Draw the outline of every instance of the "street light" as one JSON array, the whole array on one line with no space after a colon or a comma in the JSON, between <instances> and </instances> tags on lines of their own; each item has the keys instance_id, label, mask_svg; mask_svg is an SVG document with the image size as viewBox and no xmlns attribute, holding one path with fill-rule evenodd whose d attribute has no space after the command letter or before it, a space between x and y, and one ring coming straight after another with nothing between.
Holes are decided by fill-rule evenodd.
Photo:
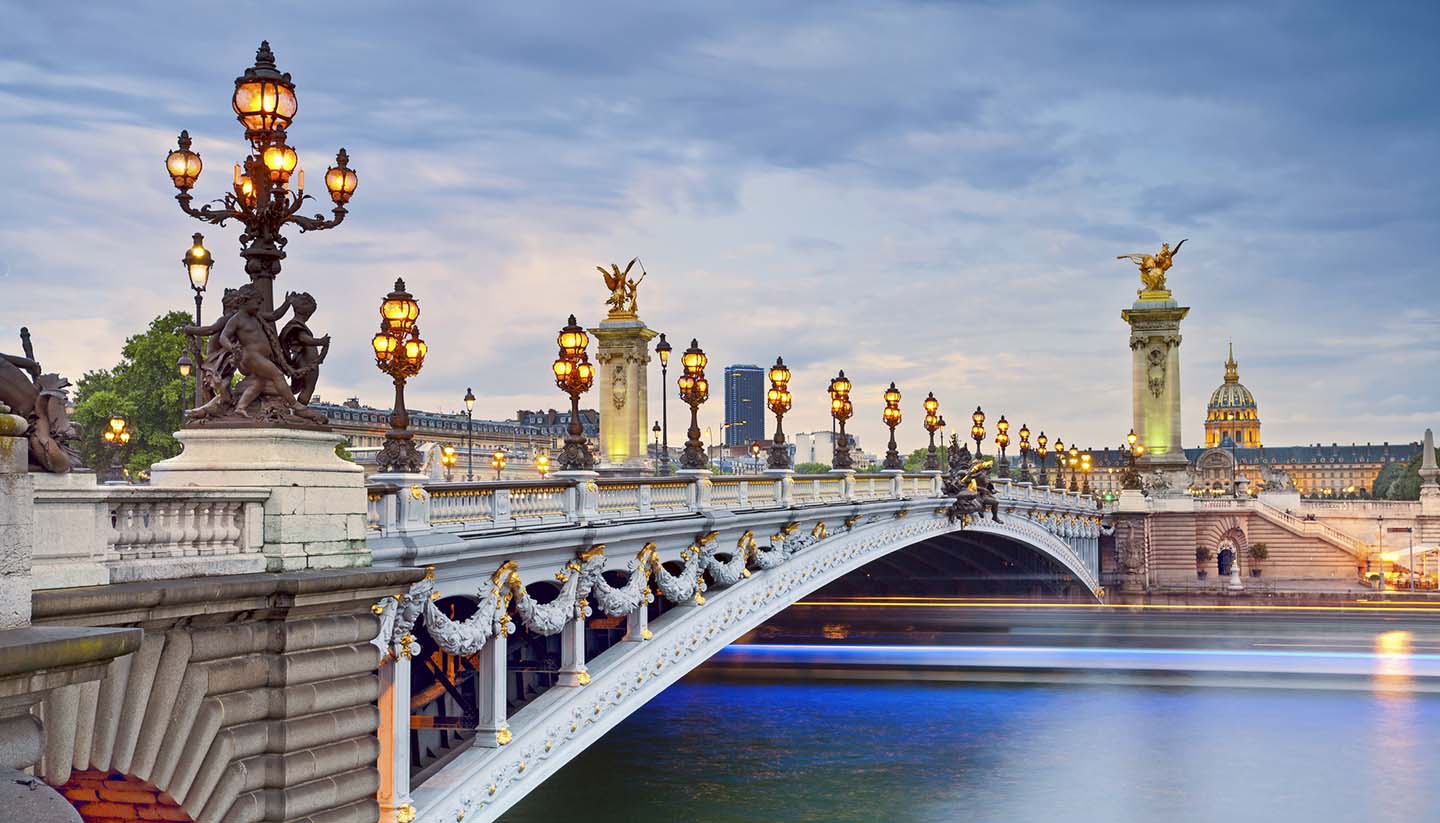
<instances>
[{"instance_id":1,"label":"street light","mask_svg":"<svg viewBox=\"0 0 1440 823\"><path fill-rule=\"evenodd\" d=\"M996 424L997 432L995 441L1000 454L999 476L1003 478L1009 478L1009 467L1006 452L1010 439L1008 434L1009 424L1003 414Z\"/></svg>"},{"instance_id":2,"label":"street light","mask_svg":"<svg viewBox=\"0 0 1440 823\"><path fill-rule=\"evenodd\" d=\"M782 357L777 356L775 365L770 368L768 376L772 385L767 392L767 406L776 417L776 426L766 466L773 470L788 470L792 468L791 460L783 431L783 416L792 407L792 396L787 386L792 372L784 365Z\"/></svg>"},{"instance_id":3,"label":"street light","mask_svg":"<svg viewBox=\"0 0 1440 823\"><path fill-rule=\"evenodd\" d=\"M132 440L132 432L128 425L128 421L122 416L113 415L109 418L107 427L102 434L102 439L109 445L113 447L112 458L112 464L105 482L112 483L120 483L125 481L125 475L120 456L122 449Z\"/></svg>"},{"instance_id":4,"label":"street light","mask_svg":"<svg viewBox=\"0 0 1440 823\"><path fill-rule=\"evenodd\" d=\"M709 359L699 347L697 339L692 339L691 345L682 355L682 373L677 382L681 399L690 407L690 422L687 432L687 441L680 460L682 469L695 472L704 470L708 462L698 423L698 408L708 397L708 381L703 370Z\"/></svg>"},{"instance_id":5,"label":"street light","mask_svg":"<svg viewBox=\"0 0 1440 823\"><path fill-rule=\"evenodd\" d=\"M1067 461L1067 452L1066 447L1063 441L1057 438L1054 452L1057 464L1054 487L1064 490L1066 486L1064 475L1064 471Z\"/></svg>"},{"instance_id":6,"label":"street light","mask_svg":"<svg viewBox=\"0 0 1440 823\"><path fill-rule=\"evenodd\" d=\"M473 482L474 478L473 471L473 410L476 402L476 398L471 388L468 386L463 401L466 408L467 424L467 474L466 478L468 482Z\"/></svg>"},{"instance_id":7,"label":"street light","mask_svg":"<svg viewBox=\"0 0 1440 823\"><path fill-rule=\"evenodd\" d=\"M1019 446L1022 456L1022 464L1020 478L1021 482L1031 482L1032 478L1029 471L1029 455L1031 450L1030 437L1030 431L1027 424L1022 423L1022 426L1018 433L1020 438Z\"/></svg>"},{"instance_id":8,"label":"street light","mask_svg":"<svg viewBox=\"0 0 1440 823\"><path fill-rule=\"evenodd\" d=\"M507 457L503 448L498 448L492 453L491 466L495 471L495 478L497 482L501 479L501 475L507 464Z\"/></svg>"},{"instance_id":9,"label":"street light","mask_svg":"<svg viewBox=\"0 0 1440 823\"><path fill-rule=\"evenodd\" d=\"M181 131L176 148L167 155L166 168L178 193L175 198L184 212L201 221L218 225L233 220L243 225L241 254L247 275L263 297L263 312L273 312L273 281L280 271L287 241L280 232L288 223L298 226L301 232L331 229L341 224L347 212L345 205L355 190L357 179L343 147L337 154L337 164L326 170L325 183L334 204L331 218L300 216L299 211L310 197L304 194L304 172L300 170L293 192L289 181L297 166L297 154L286 142L288 128L297 110L295 87L288 73L279 72L268 43L262 41L253 66L236 79L232 106L250 144L249 154L234 169L232 192L224 195L218 204L193 208L191 191L204 167L199 154L191 150L189 131Z\"/></svg>"},{"instance_id":10,"label":"street light","mask_svg":"<svg viewBox=\"0 0 1440 823\"><path fill-rule=\"evenodd\" d=\"M1049 452L1047 448L1049 441L1043 430L1036 439L1036 454L1039 461L1039 466L1040 470L1038 483L1043 486L1048 485L1048 481L1046 463L1046 459Z\"/></svg>"},{"instance_id":11,"label":"street light","mask_svg":"<svg viewBox=\"0 0 1440 823\"><path fill-rule=\"evenodd\" d=\"M885 404L882 414L882 420L889 429L889 440L886 454L883 464L884 471L904 471L904 463L899 454L895 437L895 430L902 420L902 412L900 407L901 393L893 381L883 395Z\"/></svg>"},{"instance_id":12,"label":"street light","mask_svg":"<svg viewBox=\"0 0 1440 823\"><path fill-rule=\"evenodd\" d=\"M1081 465L1080 467L1083 481L1081 491L1086 494L1090 493L1089 475L1093 469L1091 452L1088 449L1080 455Z\"/></svg>"},{"instance_id":13,"label":"street light","mask_svg":"<svg viewBox=\"0 0 1440 823\"><path fill-rule=\"evenodd\" d=\"M404 390L407 379L418 374L422 369L428 346L420 337L416 322L419 313L418 302L407 292L403 279L396 279L394 290L382 302L380 311L382 320L381 329L372 339L377 368L392 377L395 388L394 406L390 417L391 429L386 433L384 445L377 455L377 466L381 473L419 473L423 462L408 426L409 421L404 399Z\"/></svg>"},{"instance_id":14,"label":"street light","mask_svg":"<svg viewBox=\"0 0 1440 823\"><path fill-rule=\"evenodd\" d=\"M972 416L973 423L970 434L972 438L976 443L975 461L981 459L981 445L986 433L984 426L986 415L978 405Z\"/></svg>"},{"instance_id":15,"label":"street light","mask_svg":"<svg viewBox=\"0 0 1440 823\"><path fill-rule=\"evenodd\" d=\"M451 482L452 476L452 470L458 460L454 446L448 445L441 446L441 453L440 462L445 471L445 482Z\"/></svg>"},{"instance_id":16,"label":"street light","mask_svg":"<svg viewBox=\"0 0 1440 823\"><path fill-rule=\"evenodd\" d=\"M1080 454L1078 448L1073 445L1067 450L1067 459L1066 464L1070 470L1069 491L1078 491L1079 489L1076 475L1079 469L1080 463Z\"/></svg>"},{"instance_id":17,"label":"street light","mask_svg":"<svg viewBox=\"0 0 1440 823\"><path fill-rule=\"evenodd\" d=\"M673 347L668 342L665 334L661 333L655 349L661 361L662 379L661 453L658 474L669 475L671 471L668 444L668 362Z\"/></svg>"},{"instance_id":18,"label":"street light","mask_svg":"<svg viewBox=\"0 0 1440 823\"><path fill-rule=\"evenodd\" d=\"M759 458L762 448L760 441L753 441L750 446L750 450L752 461L752 470L756 470L758 474L758 464Z\"/></svg>"},{"instance_id":19,"label":"street light","mask_svg":"<svg viewBox=\"0 0 1440 823\"><path fill-rule=\"evenodd\" d=\"M928 435L929 440L924 470L928 472L939 471L940 467L937 455L935 440L935 433L941 426L941 420L938 414L939 404L933 393L929 392L922 405L925 412L923 420L923 425Z\"/></svg>"},{"instance_id":20,"label":"street light","mask_svg":"<svg viewBox=\"0 0 1440 823\"><path fill-rule=\"evenodd\" d=\"M182 351L176 363L177 370L181 379L179 395L180 405L180 419L183 426L185 415L185 381L192 373L194 364L188 353L182 350Z\"/></svg>"},{"instance_id":21,"label":"street light","mask_svg":"<svg viewBox=\"0 0 1440 823\"><path fill-rule=\"evenodd\" d=\"M656 474L660 475L660 441L662 429L659 421L656 420L652 428L653 450L655 454L656 466Z\"/></svg>"},{"instance_id":22,"label":"street light","mask_svg":"<svg viewBox=\"0 0 1440 823\"><path fill-rule=\"evenodd\" d=\"M831 415L839 427L838 434L835 441L832 463L832 470L851 470L853 465L849 449L849 442L845 430L845 422L853 415L853 405L849 398L852 384L845 376L843 370L840 370L837 377L833 378L828 389L831 400Z\"/></svg>"},{"instance_id":23,"label":"street light","mask_svg":"<svg viewBox=\"0 0 1440 823\"><path fill-rule=\"evenodd\" d=\"M1126 445L1125 450L1127 457L1127 470L1123 482L1124 489L1137 489L1141 487L1136 460L1143 455L1145 450L1144 445L1138 442L1138 436L1132 428L1125 437Z\"/></svg>"},{"instance_id":24,"label":"street light","mask_svg":"<svg viewBox=\"0 0 1440 823\"><path fill-rule=\"evenodd\" d=\"M200 326L202 322L202 314L201 310L203 299L213 265L213 255L204 245L203 235L197 232L192 235L192 243L183 256L182 261L191 287L194 292L195 306L195 325ZM197 408L203 404L202 388L197 375L194 397ZM199 341L192 338L187 344L196 347L196 362L203 358L204 351L199 350ZM182 412L182 425L185 420Z\"/></svg>"},{"instance_id":25,"label":"street light","mask_svg":"<svg viewBox=\"0 0 1440 823\"><path fill-rule=\"evenodd\" d=\"M543 479L548 477L550 462L549 456L546 452L542 451L537 454L535 461L535 467L539 476Z\"/></svg>"},{"instance_id":26,"label":"street light","mask_svg":"<svg viewBox=\"0 0 1440 823\"><path fill-rule=\"evenodd\" d=\"M571 400L571 414L561 458L561 470L566 471L588 471L593 468L594 459L590 452L580 419L579 396L591 388L594 377L594 367L588 360L587 349L589 340L588 335L577 323L573 313L558 336L559 355L552 365L557 386L568 394Z\"/></svg>"}]
</instances>

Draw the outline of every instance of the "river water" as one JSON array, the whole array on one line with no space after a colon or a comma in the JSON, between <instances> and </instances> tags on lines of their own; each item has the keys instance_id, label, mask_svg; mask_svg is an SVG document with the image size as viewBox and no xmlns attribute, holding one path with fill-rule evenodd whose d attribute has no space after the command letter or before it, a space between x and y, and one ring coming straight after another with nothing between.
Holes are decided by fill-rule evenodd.
<instances>
[{"instance_id":1,"label":"river water","mask_svg":"<svg viewBox=\"0 0 1440 823\"><path fill-rule=\"evenodd\" d=\"M1315 823L1319 821L1440 821L1440 696L1400 688L1346 689L1206 687L1104 684L921 682L903 679L858 680L831 673L830 679L770 678L709 666L673 686L626 720L505 815L506 823L678 821L1002 821L1006 823L1098 821Z\"/></svg>"}]
</instances>

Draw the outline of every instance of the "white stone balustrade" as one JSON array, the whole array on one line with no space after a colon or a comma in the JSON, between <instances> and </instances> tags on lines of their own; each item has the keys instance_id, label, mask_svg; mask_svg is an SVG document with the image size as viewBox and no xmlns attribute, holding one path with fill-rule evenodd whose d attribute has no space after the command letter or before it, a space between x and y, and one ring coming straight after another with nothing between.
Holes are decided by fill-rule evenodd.
<instances>
[{"instance_id":1,"label":"white stone balustrade","mask_svg":"<svg viewBox=\"0 0 1440 823\"><path fill-rule=\"evenodd\" d=\"M62 476L38 475L35 493L35 589L47 589L134 581L260 572L267 569L263 530L263 507L270 494L264 489L172 488L95 484L88 472Z\"/></svg>"}]
</instances>

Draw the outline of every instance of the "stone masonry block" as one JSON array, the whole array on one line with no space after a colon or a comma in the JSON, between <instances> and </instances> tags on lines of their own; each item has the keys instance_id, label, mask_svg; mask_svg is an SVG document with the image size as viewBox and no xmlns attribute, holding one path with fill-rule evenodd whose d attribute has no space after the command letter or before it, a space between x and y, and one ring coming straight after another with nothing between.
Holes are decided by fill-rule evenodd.
<instances>
[{"instance_id":1,"label":"stone masonry block","mask_svg":"<svg viewBox=\"0 0 1440 823\"><path fill-rule=\"evenodd\" d=\"M264 536L267 545L271 543L317 542L343 540L347 538L345 515L297 515L279 516L266 513L264 520Z\"/></svg>"},{"instance_id":2,"label":"stone masonry block","mask_svg":"<svg viewBox=\"0 0 1440 823\"><path fill-rule=\"evenodd\" d=\"M366 492L362 485L351 487L314 487L306 488L302 514L341 514L346 515L359 514L363 517L367 507Z\"/></svg>"}]
</instances>

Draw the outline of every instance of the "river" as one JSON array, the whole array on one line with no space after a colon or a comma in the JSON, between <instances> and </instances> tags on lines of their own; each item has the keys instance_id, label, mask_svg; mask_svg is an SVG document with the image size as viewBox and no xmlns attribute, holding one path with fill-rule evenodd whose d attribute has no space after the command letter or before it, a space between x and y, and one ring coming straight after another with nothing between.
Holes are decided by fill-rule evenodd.
<instances>
[{"instance_id":1,"label":"river","mask_svg":"<svg viewBox=\"0 0 1440 823\"><path fill-rule=\"evenodd\" d=\"M1307 651L1241 652L1264 666L1326 669L1326 655L1373 670L1373 687L1263 688L1235 685L1161 685L1108 673L1106 683L1054 682L1048 676L1020 673L1007 682L937 682L909 679L936 650L891 646L873 667L859 658L836 670L836 656L867 658L876 650L832 644L785 651L733 647L729 659L702 668L632 715L505 815L505 823L679 821L1002 821L1009 823L1069 821L1260 821L1264 823L1440 820L1440 696L1412 688L1408 678L1417 664L1428 673L1440 665L1437 655ZM1075 669L1093 668L1096 649L1048 649L1045 672L1072 654Z\"/></svg>"}]
</instances>

